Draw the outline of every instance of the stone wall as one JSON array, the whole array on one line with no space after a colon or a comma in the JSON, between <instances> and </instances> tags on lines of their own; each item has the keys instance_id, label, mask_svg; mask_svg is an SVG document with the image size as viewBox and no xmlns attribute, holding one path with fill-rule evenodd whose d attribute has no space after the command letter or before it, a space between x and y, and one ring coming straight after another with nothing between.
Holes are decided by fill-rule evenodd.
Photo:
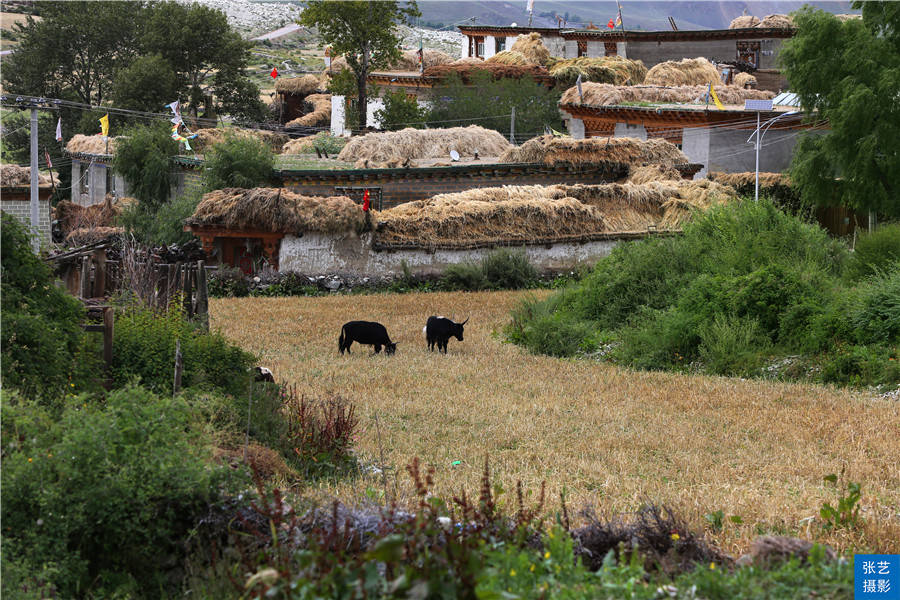
<instances>
[{"instance_id":1,"label":"stone wall","mask_svg":"<svg viewBox=\"0 0 900 600\"><path fill-rule=\"evenodd\" d=\"M480 261L493 248L479 248L459 250L447 250L409 249L376 251L373 247L373 233L366 233L359 236L352 233L338 235L308 233L299 237L288 235L281 240L279 256L279 270L300 272L309 275L341 273L362 277L389 277L403 274L405 265L415 276L440 275L449 265ZM622 240L604 239L582 243L568 243L526 246L525 251L530 262L540 271L552 271L559 272L573 269L577 266L594 263L609 254L614 246Z\"/></svg>"},{"instance_id":2,"label":"stone wall","mask_svg":"<svg viewBox=\"0 0 900 600\"><path fill-rule=\"evenodd\" d=\"M30 193L28 188L22 188L24 193L11 193L11 188L4 188L0 194L0 210L15 217L29 228L31 223ZM45 194L41 194L39 201L39 227L38 233L41 247L47 247L51 241L49 191Z\"/></svg>"}]
</instances>

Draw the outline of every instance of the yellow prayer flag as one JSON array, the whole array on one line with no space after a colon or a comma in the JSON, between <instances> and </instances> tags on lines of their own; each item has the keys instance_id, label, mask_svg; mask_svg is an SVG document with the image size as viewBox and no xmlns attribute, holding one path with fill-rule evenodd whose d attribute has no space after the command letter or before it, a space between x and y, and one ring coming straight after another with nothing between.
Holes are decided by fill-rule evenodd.
<instances>
[{"instance_id":1,"label":"yellow prayer flag","mask_svg":"<svg viewBox=\"0 0 900 600\"><path fill-rule=\"evenodd\" d=\"M714 88L711 83L709 89L712 98L716 106L720 110L725 110L724 105L720 101L715 92Z\"/></svg>"},{"instance_id":2,"label":"yellow prayer flag","mask_svg":"<svg viewBox=\"0 0 900 600\"><path fill-rule=\"evenodd\" d=\"M103 117L99 119L101 127L101 135L108 136L109 128L109 117L108 113Z\"/></svg>"}]
</instances>

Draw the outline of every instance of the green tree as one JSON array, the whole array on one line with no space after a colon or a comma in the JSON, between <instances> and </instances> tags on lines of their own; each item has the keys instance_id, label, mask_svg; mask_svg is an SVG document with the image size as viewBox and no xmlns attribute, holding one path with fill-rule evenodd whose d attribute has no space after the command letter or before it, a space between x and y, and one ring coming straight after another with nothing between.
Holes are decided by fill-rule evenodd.
<instances>
[{"instance_id":1,"label":"green tree","mask_svg":"<svg viewBox=\"0 0 900 600\"><path fill-rule=\"evenodd\" d=\"M265 183L271 178L274 165L274 157L270 148L262 141L253 137L228 134L224 142L214 145L206 154L203 175L204 189L208 191L231 187L252 188Z\"/></svg>"},{"instance_id":2,"label":"green tree","mask_svg":"<svg viewBox=\"0 0 900 600\"><path fill-rule=\"evenodd\" d=\"M15 52L4 60L2 72L3 87L16 93L77 100L89 104L100 104L107 97L118 70L129 64L139 50L136 44L144 3L119 1L107 2L73 1L41 3L41 21L29 17L25 23L16 26L16 31L21 41Z\"/></svg>"},{"instance_id":3,"label":"green tree","mask_svg":"<svg viewBox=\"0 0 900 600\"><path fill-rule=\"evenodd\" d=\"M244 76L252 44L243 40L230 26L224 12L197 3L185 5L170 0L151 5L147 11L141 43L142 51L147 54L158 54L170 64L179 79L179 88L187 96L187 111L196 116L201 104L208 104L206 97L210 94L217 96L221 104L227 105L232 115L258 118L262 110L258 88ZM206 106L215 110L219 105Z\"/></svg>"},{"instance_id":4,"label":"green tree","mask_svg":"<svg viewBox=\"0 0 900 600\"><path fill-rule=\"evenodd\" d=\"M420 128L424 127L424 121L427 114L427 109L420 107L415 98L408 98L405 92L401 91L387 93L384 97L384 108L377 110L374 115L381 123L382 127L389 130L396 130L408 127Z\"/></svg>"},{"instance_id":5,"label":"green tree","mask_svg":"<svg viewBox=\"0 0 900 600\"><path fill-rule=\"evenodd\" d=\"M829 13L806 7L794 14L797 35L784 43L780 60L792 90L800 96L802 107L811 118L828 120L830 129L823 134L803 136L795 149L790 173L804 201L816 204L837 202L860 209L900 215L900 152L896 143L900 136L900 104L897 100L897 91L900 87L900 4L889 2L856 2L854 7L862 7L863 19L842 22Z\"/></svg>"},{"instance_id":6,"label":"green tree","mask_svg":"<svg viewBox=\"0 0 900 600\"><path fill-rule=\"evenodd\" d=\"M128 131L125 137L117 142L113 159L113 169L123 176L134 196L145 209L154 210L168 200L172 183L172 158L178 153L178 144L171 137L167 126L163 123L158 123L148 126L137 126Z\"/></svg>"},{"instance_id":7,"label":"green tree","mask_svg":"<svg viewBox=\"0 0 900 600\"><path fill-rule=\"evenodd\" d=\"M303 25L317 28L323 40L332 47L336 55L344 55L356 78L358 122L361 128L366 128L367 88L366 81L369 73L376 69L385 67L393 60L400 59L399 40L396 29L397 22L408 22L409 18L420 15L415 0L403 3L391 0L331 2L326 0L310 0L306 4L299 22Z\"/></svg>"},{"instance_id":8,"label":"green tree","mask_svg":"<svg viewBox=\"0 0 900 600\"><path fill-rule=\"evenodd\" d=\"M559 127L560 119L558 105L561 94L560 90L550 89L529 78L493 80L490 73L477 71L466 81L454 74L444 80L442 84L434 88L428 120L436 126L441 126L445 122L452 121L454 125L463 126L475 124L498 131L507 136L510 131L510 115L514 106L516 110L515 128L518 137L533 137L543 133L545 126Z\"/></svg>"},{"instance_id":9,"label":"green tree","mask_svg":"<svg viewBox=\"0 0 900 600\"><path fill-rule=\"evenodd\" d=\"M115 79L112 95L113 101L117 106L126 107L130 109L151 112L163 112L166 105L178 97L179 89L177 77L170 64L158 54L137 57L129 66L119 71Z\"/></svg>"}]
</instances>

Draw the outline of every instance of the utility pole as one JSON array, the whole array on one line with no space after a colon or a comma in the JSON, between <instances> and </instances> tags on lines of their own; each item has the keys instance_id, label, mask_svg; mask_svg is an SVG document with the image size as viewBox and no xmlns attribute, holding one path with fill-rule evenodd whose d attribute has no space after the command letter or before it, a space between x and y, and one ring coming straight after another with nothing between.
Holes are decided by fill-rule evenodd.
<instances>
[{"instance_id":1,"label":"utility pole","mask_svg":"<svg viewBox=\"0 0 900 600\"><path fill-rule=\"evenodd\" d=\"M30 131L30 219L32 231L32 246L34 251L38 252L40 248L39 221L38 176L38 114L36 106L32 106L31 110Z\"/></svg>"},{"instance_id":2,"label":"utility pole","mask_svg":"<svg viewBox=\"0 0 900 600\"><path fill-rule=\"evenodd\" d=\"M511 116L510 131L510 135L509 139L511 144L516 145L515 138L515 120L516 108L514 105L512 108Z\"/></svg>"}]
</instances>

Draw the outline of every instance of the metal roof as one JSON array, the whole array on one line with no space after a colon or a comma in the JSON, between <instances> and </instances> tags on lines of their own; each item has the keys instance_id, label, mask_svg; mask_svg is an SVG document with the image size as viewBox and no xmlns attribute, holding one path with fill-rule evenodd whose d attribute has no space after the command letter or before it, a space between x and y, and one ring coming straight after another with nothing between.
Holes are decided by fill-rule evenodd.
<instances>
[{"instance_id":1,"label":"metal roof","mask_svg":"<svg viewBox=\"0 0 900 600\"><path fill-rule=\"evenodd\" d=\"M773 100L773 105L781 106L801 107L800 97L795 93L787 91L776 96Z\"/></svg>"}]
</instances>

